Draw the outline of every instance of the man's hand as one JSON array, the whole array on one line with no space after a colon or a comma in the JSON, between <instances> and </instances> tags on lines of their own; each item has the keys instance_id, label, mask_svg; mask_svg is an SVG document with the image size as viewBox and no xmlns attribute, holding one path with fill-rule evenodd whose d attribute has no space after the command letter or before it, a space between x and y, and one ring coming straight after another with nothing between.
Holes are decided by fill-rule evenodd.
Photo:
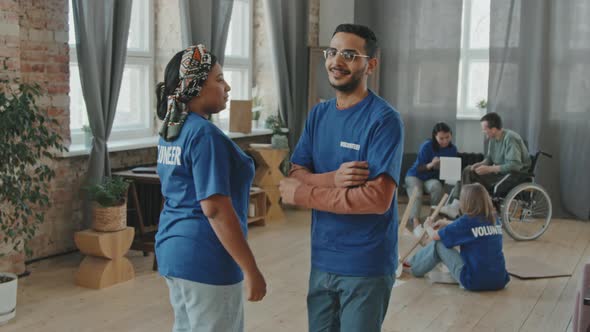
<instances>
[{"instance_id":1,"label":"man's hand","mask_svg":"<svg viewBox=\"0 0 590 332\"><path fill-rule=\"evenodd\" d=\"M363 184L367 181L369 174L368 166L368 162L364 161L354 161L350 162L346 162L341 165L334 175L334 183L336 187L351 187L358 186Z\"/></svg>"},{"instance_id":2,"label":"man's hand","mask_svg":"<svg viewBox=\"0 0 590 332\"><path fill-rule=\"evenodd\" d=\"M295 193L297 189L301 184L299 180L290 177L284 179L280 181L279 188L280 193L281 197L283 203L288 204L295 205Z\"/></svg>"},{"instance_id":3,"label":"man's hand","mask_svg":"<svg viewBox=\"0 0 590 332\"><path fill-rule=\"evenodd\" d=\"M247 300L254 302L262 300L266 294L266 283L264 277L258 269L253 270L255 271L245 271L244 275L245 279L244 281Z\"/></svg>"},{"instance_id":4,"label":"man's hand","mask_svg":"<svg viewBox=\"0 0 590 332\"><path fill-rule=\"evenodd\" d=\"M483 175L493 173L493 170L492 166L482 165L481 165L474 170L476 174L481 175Z\"/></svg>"}]
</instances>

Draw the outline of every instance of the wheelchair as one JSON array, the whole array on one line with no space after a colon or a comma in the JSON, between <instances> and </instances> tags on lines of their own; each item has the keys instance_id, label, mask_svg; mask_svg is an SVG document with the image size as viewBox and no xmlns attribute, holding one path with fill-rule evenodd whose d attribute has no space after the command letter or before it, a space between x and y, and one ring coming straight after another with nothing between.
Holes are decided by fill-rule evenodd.
<instances>
[{"instance_id":1,"label":"wheelchair","mask_svg":"<svg viewBox=\"0 0 590 332\"><path fill-rule=\"evenodd\" d=\"M552 157L551 155L542 151L538 151L533 155L531 155L531 167L527 173L510 173L505 176L490 190L491 197L506 232L514 239L520 241L534 240L540 237L547 229L551 221L552 213L552 205L551 200L547 192L542 186L535 182L535 171L540 156Z\"/></svg>"}]
</instances>

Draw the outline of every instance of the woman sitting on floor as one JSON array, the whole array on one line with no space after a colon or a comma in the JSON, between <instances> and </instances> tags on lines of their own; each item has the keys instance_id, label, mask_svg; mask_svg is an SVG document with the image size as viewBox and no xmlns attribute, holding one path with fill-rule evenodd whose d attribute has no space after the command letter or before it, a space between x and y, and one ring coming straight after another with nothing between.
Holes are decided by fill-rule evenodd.
<instances>
[{"instance_id":1,"label":"woman sitting on floor","mask_svg":"<svg viewBox=\"0 0 590 332\"><path fill-rule=\"evenodd\" d=\"M494 209L489 194L481 184L477 183L463 186L460 196L460 209L464 214L453 222L442 218L432 225L432 220L428 217L424 227L433 241L416 253L409 261L404 263L410 270L411 274L417 277L422 277L436 266L441 261L449 269L451 276L467 290L476 291L494 290L503 289L510 280L505 265L505 261L502 249L502 226L495 218ZM452 247L460 246L460 253Z\"/></svg>"}]
</instances>

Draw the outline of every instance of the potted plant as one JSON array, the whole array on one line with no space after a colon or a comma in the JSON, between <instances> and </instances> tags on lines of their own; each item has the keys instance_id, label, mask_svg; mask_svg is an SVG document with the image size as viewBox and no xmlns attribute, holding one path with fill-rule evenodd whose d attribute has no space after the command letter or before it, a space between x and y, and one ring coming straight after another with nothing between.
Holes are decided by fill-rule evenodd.
<instances>
[{"instance_id":1,"label":"potted plant","mask_svg":"<svg viewBox=\"0 0 590 332\"><path fill-rule=\"evenodd\" d=\"M481 99L483 100L478 101L476 105L476 106L482 113L483 114L487 108L487 100L485 99Z\"/></svg>"},{"instance_id":2,"label":"potted plant","mask_svg":"<svg viewBox=\"0 0 590 332\"><path fill-rule=\"evenodd\" d=\"M59 126L58 122L36 106L36 98L41 95L41 89L37 84L21 83L17 81L0 80L0 131L0 190L0 240L0 259L12 252L24 252L30 257L32 252L27 244L34 236L39 226L43 222L45 213L50 204L49 195L49 183L55 176L55 172L50 166L49 162L55 152L67 150L62 144L62 138L56 131ZM16 309L16 299L17 275L10 273L0 273L0 324L15 316ZM24 270L23 266L13 270L17 271Z\"/></svg>"},{"instance_id":3,"label":"potted plant","mask_svg":"<svg viewBox=\"0 0 590 332\"><path fill-rule=\"evenodd\" d=\"M108 232L119 231L123 229L127 226L127 207L126 203L127 193L129 186L129 182L120 177L105 177L101 182L91 185L85 187L92 202L92 229L102 232Z\"/></svg>"},{"instance_id":4,"label":"potted plant","mask_svg":"<svg viewBox=\"0 0 590 332\"><path fill-rule=\"evenodd\" d=\"M287 138L288 129L283 127L282 121L279 116L275 115L271 115L266 118L265 127L272 130L272 134L271 141L272 148L279 149L288 149L288 136Z\"/></svg>"},{"instance_id":5,"label":"potted plant","mask_svg":"<svg viewBox=\"0 0 590 332\"><path fill-rule=\"evenodd\" d=\"M90 149L92 145L92 139L93 137L91 128L87 125L83 125L82 128L82 130L84 134L84 145L86 149Z\"/></svg>"}]
</instances>

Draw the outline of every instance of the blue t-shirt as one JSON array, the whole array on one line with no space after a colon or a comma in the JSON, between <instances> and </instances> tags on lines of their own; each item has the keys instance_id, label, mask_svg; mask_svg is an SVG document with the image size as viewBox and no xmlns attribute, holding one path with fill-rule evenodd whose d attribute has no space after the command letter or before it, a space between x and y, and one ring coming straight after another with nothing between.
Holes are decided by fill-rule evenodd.
<instances>
[{"instance_id":1,"label":"blue t-shirt","mask_svg":"<svg viewBox=\"0 0 590 332\"><path fill-rule=\"evenodd\" d=\"M444 148L439 148L439 151L434 151L432 140L428 139L421 145L418 154L417 159L410 169L407 172L406 176L411 176L416 177L423 181L439 178L439 170L435 169L430 171L418 172L418 167L421 165L425 165L429 163L436 157L457 157L457 149L455 145L450 145Z\"/></svg>"},{"instance_id":2,"label":"blue t-shirt","mask_svg":"<svg viewBox=\"0 0 590 332\"><path fill-rule=\"evenodd\" d=\"M480 216L471 217L464 215L437 232L446 248L451 248L455 246L460 246L460 253L465 265L461 273L460 282L463 287L473 291L494 290L503 289L510 279L505 266L505 261L502 249L502 226L496 221L496 225L492 225Z\"/></svg>"},{"instance_id":3,"label":"blue t-shirt","mask_svg":"<svg viewBox=\"0 0 590 332\"><path fill-rule=\"evenodd\" d=\"M295 164L306 167L314 173L326 173L338 169L342 163L352 161L368 161L370 173L369 181L382 174L386 174L399 184L401 162L403 151L403 124L399 114L384 100L369 91L369 95L353 107L343 110L337 110L335 98L316 105L309 115L302 135L293 153L291 161ZM338 214L322 211L312 210L311 239L312 243L311 258L313 268L322 271L351 276L371 276L388 275L394 273L397 263L397 199L394 195L390 209L383 215L373 214Z\"/></svg>"},{"instance_id":4,"label":"blue t-shirt","mask_svg":"<svg viewBox=\"0 0 590 332\"><path fill-rule=\"evenodd\" d=\"M194 113L190 113L178 138L170 143L160 138L158 149L158 160L157 169L161 182L162 193L165 199L165 204L160 216L158 231L156 235L156 251L159 273L164 276L169 276L214 285L228 285L237 283L243 280L242 271L220 242L201 208L200 201L216 194L230 197L245 237L247 233L247 214L249 198L249 190L254 174L253 161L230 139L211 122Z\"/></svg>"}]
</instances>

